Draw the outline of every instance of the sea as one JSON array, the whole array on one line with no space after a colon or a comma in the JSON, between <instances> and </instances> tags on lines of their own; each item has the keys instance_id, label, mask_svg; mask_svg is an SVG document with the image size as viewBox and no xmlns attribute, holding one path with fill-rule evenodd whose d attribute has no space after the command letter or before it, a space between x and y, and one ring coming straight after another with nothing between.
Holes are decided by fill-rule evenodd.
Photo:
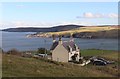
<instances>
[{"instance_id":1,"label":"sea","mask_svg":"<svg viewBox=\"0 0 120 79\"><path fill-rule=\"evenodd\" d=\"M5 51L11 50L12 49L16 49L20 51L36 50L39 48L45 48L49 50L53 42L52 43L52 38L45 38L39 37L35 37L29 38L25 36L29 34L33 34L36 32L6 32L0 31L0 48L1 48ZM88 39L74 38L75 43L78 45L81 50L88 49L97 49L112 50L118 50L118 39ZM62 38L62 40L67 41L71 40L68 38ZM58 40L57 38L56 40Z\"/></svg>"}]
</instances>

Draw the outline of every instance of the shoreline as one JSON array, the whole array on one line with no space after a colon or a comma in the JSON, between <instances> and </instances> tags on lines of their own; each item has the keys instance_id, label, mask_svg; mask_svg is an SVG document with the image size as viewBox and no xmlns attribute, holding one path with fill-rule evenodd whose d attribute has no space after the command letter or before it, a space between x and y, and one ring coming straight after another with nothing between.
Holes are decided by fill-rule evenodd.
<instances>
[{"instance_id":1,"label":"shoreline","mask_svg":"<svg viewBox=\"0 0 120 79\"><path fill-rule=\"evenodd\" d=\"M42 36L38 35L36 35L30 34L25 36L28 38L32 38L36 37L41 38L52 38L52 36L44 36L40 35ZM102 38L97 38L85 37L73 37L73 38L86 39L120 39L118 38L106 38L100 37ZM61 38L70 38L70 36L68 37L64 37L64 36ZM55 37L58 38L60 37Z\"/></svg>"},{"instance_id":2,"label":"shoreline","mask_svg":"<svg viewBox=\"0 0 120 79\"><path fill-rule=\"evenodd\" d=\"M63 32L65 31L57 32L51 32L37 33L26 35L27 38L38 37L48 38L52 38L54 34L55 37L63 36L62 37L66 38L70 38L72 35L73 38L77 38L90 39L103 39L101 38L108 39L116 39L120 38L119 33L118 35L118 30L116 29L112 29L114 30L102 31L96 31L90 32L91 31L86 32L88 31L82 32L77 32L73 33L71 32L67 33L67 31Z\"/></svg>"}]
</instances>

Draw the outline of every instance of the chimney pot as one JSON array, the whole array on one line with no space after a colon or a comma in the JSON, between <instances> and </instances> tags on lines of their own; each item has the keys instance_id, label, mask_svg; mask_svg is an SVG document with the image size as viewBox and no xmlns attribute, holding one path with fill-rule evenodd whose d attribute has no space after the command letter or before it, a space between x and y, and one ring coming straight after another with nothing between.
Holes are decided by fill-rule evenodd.
<instances>
[{"instance_id":1,"label":"chimney pot","mask_svg":"<svg viewBox=\"0 0 120 79\"><path fill-rule=\"evenodd\" d=\"M54 42L56 41L55 36L56 35L52 35L53 39L53 43Z\"/></svg>"}]
</instances>

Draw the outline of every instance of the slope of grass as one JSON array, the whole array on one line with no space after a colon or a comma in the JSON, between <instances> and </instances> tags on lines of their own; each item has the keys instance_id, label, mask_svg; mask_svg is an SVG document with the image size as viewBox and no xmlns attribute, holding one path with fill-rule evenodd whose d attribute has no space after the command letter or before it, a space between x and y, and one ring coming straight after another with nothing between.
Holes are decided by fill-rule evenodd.
<instances>
[{"instance_id":1,"label":"slope of grass","mask_svg":"<svg viewBox=\"0 0 120 79\"><path fill-rule=\"evenodd\" d=\"M98 56L106 59L110 61L115 61L115 64L113 64L105 66L96 66L92 65L91 67L91 64L87 65L86 67L90 69L93 69L101 71L105 73L108 73L112 75L118 76L119 72L118 71L118 65L119 67L118 63L120 63L120 61L118 61L118 53L120 53L119 51L105 50L89 49L87 50L81 50L82 56Z\"/></svg>"},{"instance_id":2,"label":"slope of grass","mask_svg":"<svg viewBox=\"0 0 120 79\"><path fill-rule=\"evenodd\" d=\"M2 53L1 55L2 51L0 49L0 78L2 78Z\"/></svg>"},{"instance_id":3,"label":"slope of grass","mask_svg":"<svg viewBox=\"0 0 120 79\"><path fill-rule=\"evenodd\" d=\"M2 71L3 77L111 77L116 76L118 72L116 67L114 69L115 65L107 66L102 66L104 67L98 66L99 67L95 66L91 65L92 64L82 67L75 64L69 63L64 63L54 62L42 59L26 58L14 55L3 54L3 68L2 66L3 72ZM101 52L99 51L101 50L82 50L82 52L83 52L85 56L91 55L86 53L93 52L95 52L90 54L92 55L96 55ZM104 56L109 59L110 58L113 56L112 54L115 54L111 51L112 52L106 51L104 51L104 53L100 56ZM115 60L116 60L117 56L116 58L117 55L114 55L115 57L111 58ZM107 53L105 54L105 52L108 52L109 52L109 54Z\"/></svg>"},{"instance_id":4,"label":"slope of grass","mask_svg":"<svg viewBox=\"0 0 120 79\"><path fill-rule=\"evenodd\" d=\"M117 29L120 29L118 28L117 28L109 26L99 27L95 26L93 27L81 27L79 28L66 31L56 32L49 32L41 34L41 36L48 36L55 35L59 35L72 34L84 32L93 32L106 31Z\"/></svg>"},{"instance_id":5,"label":"slope of grass","mask_svg":"<svg viewBox=\"0 0 120 79\"><path fill-rule=\"evenodd\" d=\"M89 49L87 50L82 50L80 51L83 57L84 56L100 56L104 57L108 59L114 60L118 60L118 53L119 51L108 50L104 50L94 49Z\"/></svg>"},{"instance_id":6,"label":"slope of grass","mask_svg":"<svg viewBox=\"0 0 120 79\"><path fill-rule=\"evenodd\" d=\"M109 50L105 50L93 49L88 49L86 50L80 50L80 51L83 57L84 56L92 56L105 54L109 53L109 54L115 51Z\"/></svg>"}]
</instances>

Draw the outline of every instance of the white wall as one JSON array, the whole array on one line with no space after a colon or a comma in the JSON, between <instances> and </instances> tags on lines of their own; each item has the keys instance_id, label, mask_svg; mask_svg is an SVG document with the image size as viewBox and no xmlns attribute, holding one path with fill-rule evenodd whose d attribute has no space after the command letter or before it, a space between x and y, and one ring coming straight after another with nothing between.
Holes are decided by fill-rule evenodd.
<instances>
[{"instance_id":1,"label":"white wall","mask_svg":"<svg viewBox=\"0 0 120 79\"><path fill-rule=\"evenodd\" d=\"M77 59L78 62L79 60L79 52L75 51L71 51L73 52L69 52L69 61L73 59L71 58L75 53L78 54Z\"/></svg>"},{"instance_id":2,"label":"white wall","mask_svg":"<svg viewBox=\"0 0 120 79\"><path fill-rule=\"evenodd\" d=\"M52 55L52 59L53 61L64 62L68 62L68 51L63 47L64 46L60 44L53 50Z\"/></svg>"}]
</instances>

